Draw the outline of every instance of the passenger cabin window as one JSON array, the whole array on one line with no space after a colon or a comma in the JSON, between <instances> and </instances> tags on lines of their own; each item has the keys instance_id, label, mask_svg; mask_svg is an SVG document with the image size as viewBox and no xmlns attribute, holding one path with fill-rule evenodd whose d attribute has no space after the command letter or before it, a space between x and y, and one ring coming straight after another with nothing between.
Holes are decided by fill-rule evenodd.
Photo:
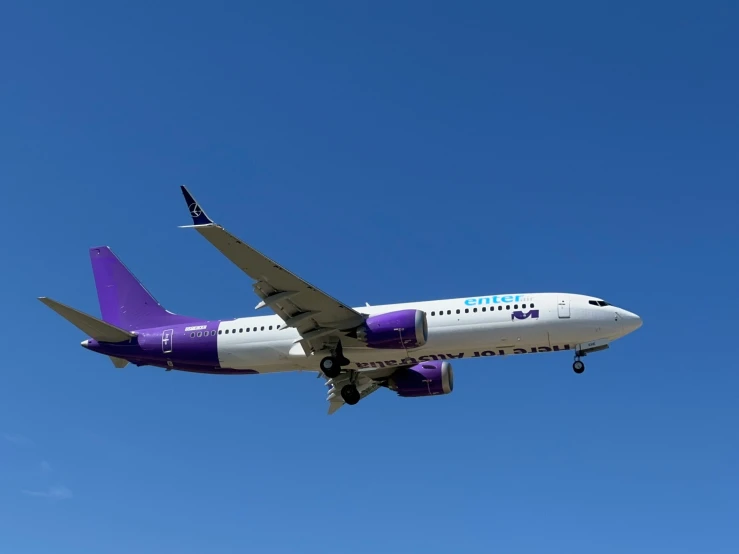
<instances>
[{"instance_id":1,"label":"passenger cabin window","mask_svg":"<svg viewBox=\"0 0 739 554\"><path fill-rule=\"evenodd\" d=\"M499 312L500 311L504 308L503 307L499 305L498 308Z\"/></svg>"},{"instance_id":2,"label":"passenger cabin window","mask_svg":"<svg viewBox=\"0 0 739 554\"><path fill-rule=\"evenodd\" d=\"M477 308L474 308L473 311L474 312L476 313L477 312Z\"/></svg>"},{"instance_id":3,"label":"passenger cabin window","mask_svg":"<svg viewBox=\"0 0 739 554\"><path fill-rule=\"evenodd\" d=\"M511 306L510 305L506 305L506 309L509 310L511 309Z\"/></svg>"},{"instance_id":4,"label":"passenger cabin window","mask_svg":"<svg viewBox=\"0 0 739 554\"><path fill-rule=\"evenodd\" d=\"M433 316L435 316L435 311L432 311L431 314Z\"/></svg>"},{"instance_id":5,"label":"passenger cabin window","mask_svg":"<svg viewBox=\"0 0 739 554\"><path fill-rule=\"evenodd\" d=\"M469 313L469 309L467 307L465 310L465 313Z\"/></svg>"},{"instance_id":6,"label":"passenger cabin window","mask_svg":"<svg viewBox=\"0 0 739 554\"><path fill-rule=\"evenodd\" d=\"M460 309L457 309L456 312L458 314L460 314Z\"/></svg>"}]
</instances>

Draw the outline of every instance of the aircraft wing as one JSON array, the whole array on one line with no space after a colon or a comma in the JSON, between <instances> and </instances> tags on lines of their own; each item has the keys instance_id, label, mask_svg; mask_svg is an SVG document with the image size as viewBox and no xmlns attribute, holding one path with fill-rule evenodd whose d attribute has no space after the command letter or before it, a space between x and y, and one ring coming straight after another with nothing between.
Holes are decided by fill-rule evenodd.
<instances>
[{"instance_id":1,"label":"aircraft wing","mask_svg":"<svg viewBox=\"0 0 739 554\"><path fill-rule=\"evenodd\" d=\"M285 321L285 327L294 327L302 337L301 344L306 355L319 350L339 337L342 330L349 330L363 323L364 316L300 278L228 232L209 218L186 188L181 188L193 220L193 227L231 261L254 280L253 290L262 299L256 308L269 307Z\"/></svg>"}]
</instances>

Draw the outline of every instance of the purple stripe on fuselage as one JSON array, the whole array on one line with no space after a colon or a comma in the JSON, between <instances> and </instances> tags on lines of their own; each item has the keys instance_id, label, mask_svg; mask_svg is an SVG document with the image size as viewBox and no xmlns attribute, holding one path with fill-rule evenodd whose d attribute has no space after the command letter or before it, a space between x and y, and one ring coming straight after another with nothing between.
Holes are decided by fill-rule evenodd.
<instances>
[{"instance_id":1,"label":"purple stripe on fuselage","mask_svg":"<svg viewBox=\"0 0 739 554\"><path fill-rule=\"evenodd\" d=\"M198 371L216 373L228 372L241 373L243 372L220 367L217 344L219 321L205 321L199 320L184 324L137 330L137 336L129 342L119 343L102 343L92 340L88 341L87 348L96 352L125 359L139 365L150 365L188 371ZM253 370L244 370L243 373L254 372Z\"/></svg>"},{"instance_id":2,"label":"purple stripe on fuselage","mask_svg":"<svg viewBox=\"0 0 739 554\"><path fill-rule=\"evenodd\" d=\"M139 335L139 344L143 350L156 358L196 366L219 367L217 340L218 321L200 321L181 325L175 325L171 327L160 327L141 331Z\"/></svg>"}]
</instances>

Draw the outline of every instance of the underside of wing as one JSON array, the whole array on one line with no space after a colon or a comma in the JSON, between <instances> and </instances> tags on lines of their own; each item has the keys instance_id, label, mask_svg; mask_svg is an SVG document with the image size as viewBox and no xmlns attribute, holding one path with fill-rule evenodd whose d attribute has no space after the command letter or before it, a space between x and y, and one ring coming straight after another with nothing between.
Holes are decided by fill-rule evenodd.
<instances>
[{"instance_id":1,"label":"underside of wing","mask_svg":"<svg viewBox=\"0 0 739 554\"><path fill-rule=\"evenodd\" d=\"M286 327L294 327L302 337L301 343L306 355L337 343L343 331L355 328L363 323L364 316L289 271L228 232L209 218L185 187L181 187L194 221L192 226L225 256L250 277L254 280L253 289L261 301L256 308L268 307L284 320Z\"/></svg>"},{"instance_id":2,"label":"underside of wing","mask_svg":"<svg viewBox=\"0 0 739 554\"><path fill-rule=\"evenodd\" d=\"M329 403L328 415L331 415L347 403L344 399L342 393L342 389L349 385L354 385L359 393L359 397L354 399L358 402L374 392L378 389L388 387L393 377L397 372L407 370L411 365L409 364L397 365L397 366L363 370L351 372L345 372L334 378L327 378L321 374L318 375L326 380L326 385L328 388L327 400Z\"/></svg>"},{"instance_id":3,"label":"underside of wing","mask_svg":"<svg viewBox=\"0 0 739 554\"><path fill-rule=\"evenodd\" d=\"M341 373L333 379L327 379L326 384L329 388L328 398L329 404L329 414L333 413L345 404L355 404L365 397L381 387L390 389L402 397L425 397L449 394L453 391L454 381L453 370L451 362L447 360L431 360L389 367L365 369Z\"/></svg>"}]
</instances>

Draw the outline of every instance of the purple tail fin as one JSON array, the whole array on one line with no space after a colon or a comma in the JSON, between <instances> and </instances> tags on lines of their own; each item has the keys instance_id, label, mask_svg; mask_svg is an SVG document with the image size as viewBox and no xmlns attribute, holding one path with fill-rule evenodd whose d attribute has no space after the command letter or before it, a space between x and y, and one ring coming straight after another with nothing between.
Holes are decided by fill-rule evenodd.
<instances>
[{"instance_id":1,"label":"purple tail fin","mask_svg":"<svg viewBox=\"0 0 739 554\"><path fill-rule=\"evenodd\" d=\"M190 322L197 319L173 314L165 310L107 246L90 248L90 256L103 320L113 325L129 330L156 327Z\"/></svg>"}]
</instances>

